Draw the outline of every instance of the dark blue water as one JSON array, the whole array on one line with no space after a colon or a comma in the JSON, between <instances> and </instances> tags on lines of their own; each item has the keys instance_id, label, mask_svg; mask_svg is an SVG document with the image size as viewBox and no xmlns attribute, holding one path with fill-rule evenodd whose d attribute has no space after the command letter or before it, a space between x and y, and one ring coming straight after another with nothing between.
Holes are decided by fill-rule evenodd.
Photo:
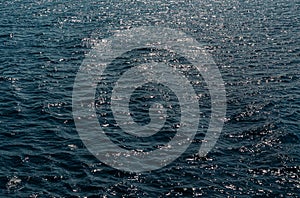
<instances>
[{"instance_id":1,"label":"dark blue water","mask_svg":"<svg viewBox=\"0 0 300 198\"><path fill-rule=\"evenodd\" d=\"M240 1L236 0L222 1L106 1L85 0L81 1L41 0L37 1L23 0L0 1L0 181L0 197L86 197L94 195L102 196L147 197L201 196L208 197L300 197L300 80L300 2L295 0ZM76 74L85 56L97 40L109 37L116 31L145 25L162 26L180 30L197 39L213 57L222 74L227 93L227 113L225 125L215 148L204 159L195 156L203 138L201 134L196 135L194 142L182 156L164 168L155 171L137 174L124 172L112 168L102 163L90 153L82 142L76 130L72 114L72 90ZM203 102L209 101L209 95L204 94ZM208 121L204 121L202 125L204 132Z\"/></svg>"}]
</instances>

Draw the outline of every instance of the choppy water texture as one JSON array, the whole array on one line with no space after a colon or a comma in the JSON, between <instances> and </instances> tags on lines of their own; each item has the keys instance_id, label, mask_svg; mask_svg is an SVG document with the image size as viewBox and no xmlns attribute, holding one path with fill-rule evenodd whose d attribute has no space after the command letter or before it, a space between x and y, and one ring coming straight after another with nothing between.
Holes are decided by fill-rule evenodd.
<instances>
[{"instance_id":1,"label":"choppy water texture","mask_svg":"<svg viewBox=\"0 0 300 198\"><path fill-rule=\"evenodd\" d=\"M58 197L78 196L82 197L91 195L137 197L153 196L157 197L190 196L220 197L229 196L247 197L251 196L272 197L299 197L300 187L300 134L299 130L300 94L299 84L300 46L300 3L295 0L239 1L235 0L223 1L95 1L91 0L77 1L47 0L33 1L0 1L0 153L0 194L5 197ZM199 104L203 106L201 127L193 143L180 158L160 170L138 174L121 172L103 164L90 154L80 139L75 127L72 115L72 89L75 77L85 55L98 40L109 37L116 31L145 25L159 25L183 31L197 39L212 56L219 68L226 86L228 106L225 126L215 148L204 158L197 158L195 154L200 146L209 117L209 93L204 91ZM114 141L121 144L127 141L119 137ZM123 147L140 146L127 144Z\"/></svg>"}]
</instances>

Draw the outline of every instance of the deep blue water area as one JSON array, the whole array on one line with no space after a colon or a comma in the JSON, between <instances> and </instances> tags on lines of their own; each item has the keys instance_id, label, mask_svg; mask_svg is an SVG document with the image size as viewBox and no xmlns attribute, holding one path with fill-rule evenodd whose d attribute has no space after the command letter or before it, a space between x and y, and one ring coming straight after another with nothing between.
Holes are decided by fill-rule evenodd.
<instances>
[{"instance_id":1,"label":"deep blue water area","mask_svg":"<svg viewBox=\"0 0 300 198\"><path fill-rule=\"evenodd\" d=\"M87 197L95 195L103 197L172 197L176 196L191 197L300 197L300 48L300 2L295 0L227 0L199 0L179 1L159 0L113 0L109 1L83 0L76 1L64 0L1 0L0 5L0 192L1 197ZM209 118L209 92L203 88L203 96L200 102L204 108L202 113L204 118L200 126L204 129L196 135L193 142L184 154L172 163L158 170L142 173L130 173L115 169L104 164L91 154L81 140L76 129L72 113L72 93L75 77L85 57L98 40L108 38L118 31L143 26L160 26L182 31L196 39L213 58L222 75L227 95L227 112L224 127L216 145L205 158L199 158L196 154L201 144ZM135 141L119 135L114 141L122 143L124 147L140 147ZM148 139L150 145L162 144L167 141L157 137ZM147 122L147 111L140 114L144 118L135 117L136 121Z\"/></svg>"}]
</instances>

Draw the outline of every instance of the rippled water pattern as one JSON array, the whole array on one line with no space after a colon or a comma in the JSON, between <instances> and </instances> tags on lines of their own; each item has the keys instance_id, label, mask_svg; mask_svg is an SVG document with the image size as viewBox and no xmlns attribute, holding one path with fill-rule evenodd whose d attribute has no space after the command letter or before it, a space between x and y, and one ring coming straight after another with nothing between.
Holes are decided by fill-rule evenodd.
<instances>
[{"instance_id":1,"label":"rippled water pattern","mask_svg":"<svg viewBox=\"0 0 300 198\"><path fill-rule=\"evenodd\" d=\"M300 2L295 0L240 1L236 0L172 1L131 1L127 0L105 1L86 0L82 1L42 0L2 0L0 4L0 145L0 197L67 197L74 196L85 197L93 195L135 197L172 197L176 196L233 197L300 197L300 129L299 125L300 101L299 77L300 55ZM193 143L181 157L169 165L157 171L138 174L121 172L103 164L90 154L80 139L75 127L72 115L72 88L76 74L84 58L96 41L111 36L115 31L144 25L159 25L183 31L197 39L213 57L221 72L226 86L228 107L225 126L215 148L205 158L198 159L195 154L200 146L203 134L197 134ZM208 104L209 96L205 91L202 98L204 107ZM201 126L207 128L207 115ZM203 117L208 113L204 109Z\"/></svg>"}]
</instances>

